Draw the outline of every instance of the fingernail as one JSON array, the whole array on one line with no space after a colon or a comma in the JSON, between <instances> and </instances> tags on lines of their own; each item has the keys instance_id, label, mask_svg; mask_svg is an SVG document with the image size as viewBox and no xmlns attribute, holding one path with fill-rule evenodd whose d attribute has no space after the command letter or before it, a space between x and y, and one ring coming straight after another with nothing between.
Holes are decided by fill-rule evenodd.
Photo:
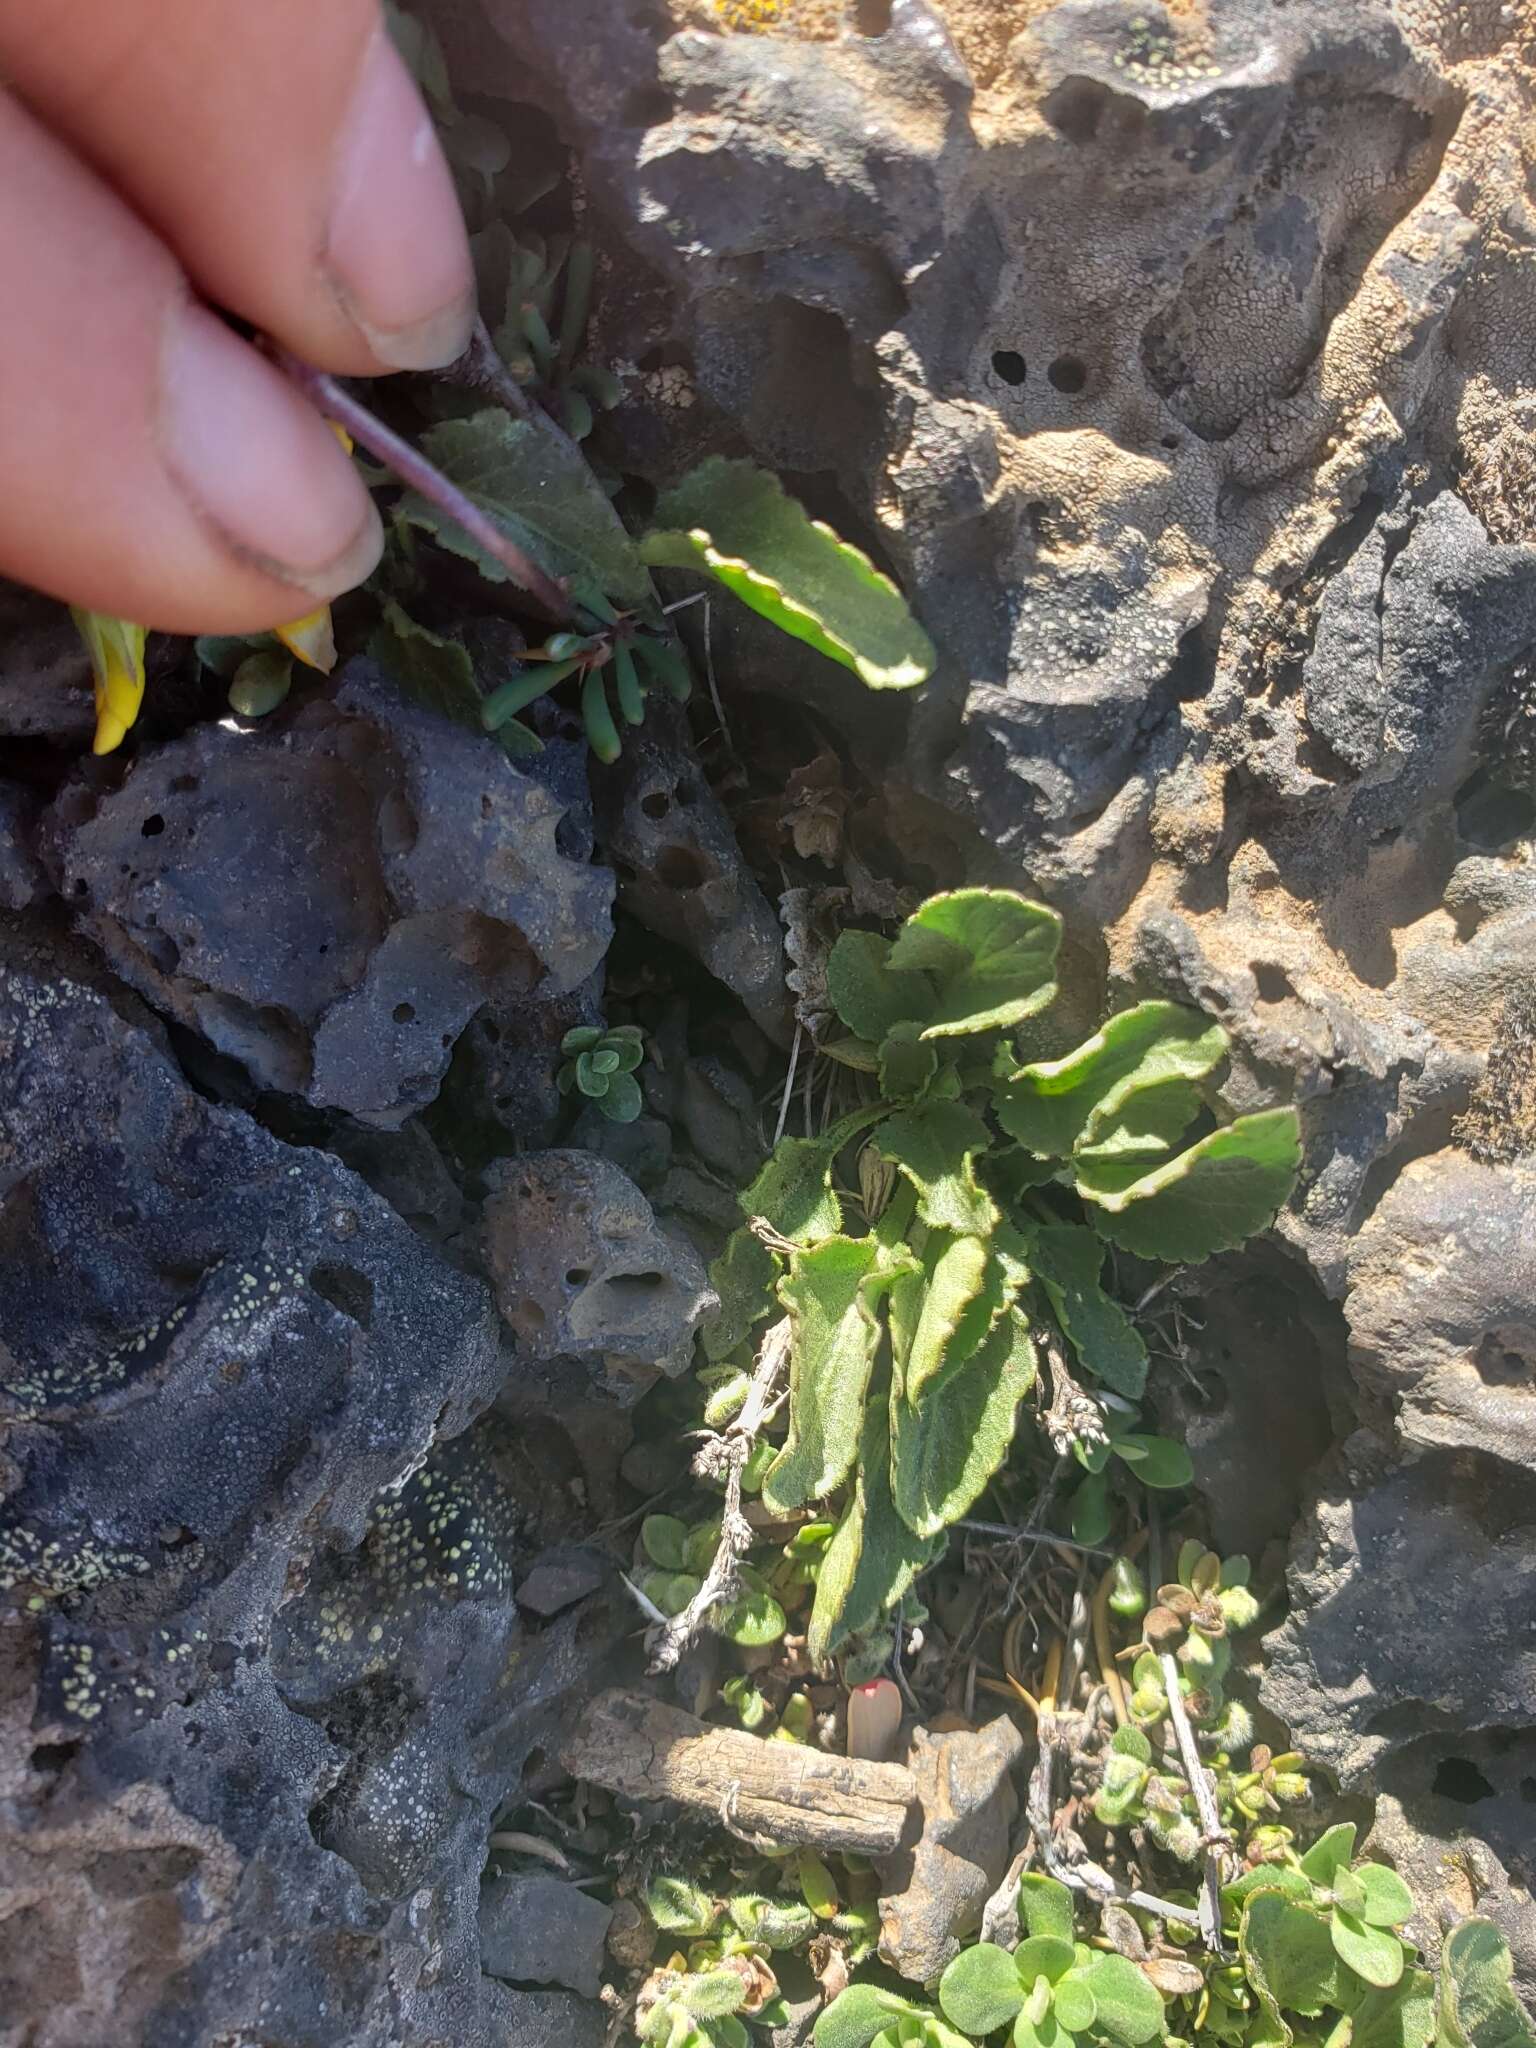
<instances>
[{"instance_id":1,"label":"fingernail","mask_svg":"<svg viewBox=\"0 0 1536 2048\"><path fill-rule=\"evenodd\" d=\"M252 565L323 602L366 579L382 553L383 531L371 500L324 420L275 368L205 308L191 302L179 307L167 338L159 427L164 461L186 497L227 548Z\"/></svg>"},{"instance_id":2,"label":"fingernail","mask_svg":"<svg viewBox=\"0 0 1536 2048\"><path fill-rule=\"evenodd\" d=\"M475 308L474 278L464 223L450 174L420 95L386 31L378 31L369 48L342 137L324 259L334 290L379 360L396 369L430 369L450 363L468 344Z\"/></svg>"}]
</instances>

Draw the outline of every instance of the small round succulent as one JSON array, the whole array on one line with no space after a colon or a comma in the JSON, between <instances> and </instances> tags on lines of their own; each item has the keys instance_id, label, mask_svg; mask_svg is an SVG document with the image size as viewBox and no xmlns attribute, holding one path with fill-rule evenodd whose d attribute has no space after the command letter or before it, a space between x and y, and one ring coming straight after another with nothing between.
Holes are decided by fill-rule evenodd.
<instances>
[{"instance_id":1,"label":"small round succulent","mask_svg":"<svg viewBox=\"0 0 1536 2048\"><path fill-rule=\"evenodd\" d=\"M577 1026L566 1033L560 1047L567 1059L558 1076L559 1090L566 1095L574 1089L590 1100L611 1122L626 1123L637 1119L643 1105L642 1089L634 1074L643 1057L643 1035L638 1026L628 1025L607 1029L597 1026Z\"/></svg>"}]
</instances>

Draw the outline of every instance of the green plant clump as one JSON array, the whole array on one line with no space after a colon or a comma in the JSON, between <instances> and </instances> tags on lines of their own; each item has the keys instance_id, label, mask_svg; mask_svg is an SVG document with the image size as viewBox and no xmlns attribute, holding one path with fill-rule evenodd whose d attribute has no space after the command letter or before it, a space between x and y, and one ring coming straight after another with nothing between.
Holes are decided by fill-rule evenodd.
<instances>
[{"instance_id":1,"label":"green plant clump","mask_svg":"<svg viewBox=\"0 0 1536 2048\"><path fill-rule=\"evenodd\" d=\"M841 1502L818 1575L808 1643L814 1662L876 1625L942 1550L946 1529L966 1514L1009 1455L1021 1400L1036 1382L1042 1348L1052 1367L1046 1433L1099 1487L1111 1457L1149 1488L1187 1486L1193 1474L1184 1447L1138 1426L1148 1361L1144 1340L1102 1279L1109 1246L1150 1261L1186 1263L1238 1244L1270 1223L1292 1188L1299 1155L1296 1112L1283 1107L1216 1122L1205 1092L1227 1049L1224 1031L1197 1011L1149 1000L1115 1016L1065 1058L1021 1060L1013 1034L1053 1002L1060 922L1052 911L1007 890L968 887L927 900L891 939L855 929L839 936L828 963L829 996L849 1036L823 1049L873 1080L876 1096L815 1138L784 1138L739 1200L747 1219L712 1269L723 1312L706 1345L713 1361L741 1364L758 1323L779 1309L792 1327L788 1434L762 1481L764 1506L786 1517L815 1503ZM835 1184L839 1159L858 1144L858 1194Z\"/></svg>"},{"instance_id":2,"label":"green plant clump","mask_svg":"<svg viewBox=\"0 0 1536 2048\"><path fill-rule=\"evenodd\" d=\"M561 1094L575 1092L594 1102L603 1116L616 1123L631 1123L640 1113L644 1101L636 1072L644 1056L643 1034L638 1026L626 1025L607 1029L597 1026L578 1026L565 1033L560 1048L566 1059L557 1076Z\"/></svg>"}]
</instances>

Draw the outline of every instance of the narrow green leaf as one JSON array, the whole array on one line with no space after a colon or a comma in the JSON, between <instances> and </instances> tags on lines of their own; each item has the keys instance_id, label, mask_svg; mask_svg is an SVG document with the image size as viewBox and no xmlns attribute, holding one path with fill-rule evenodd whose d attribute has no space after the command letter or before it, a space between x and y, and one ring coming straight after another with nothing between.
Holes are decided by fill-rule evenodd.
<instances>
[{"instance_id":1,"label":"narrow green leaf","mask_svg":"<svg viewBox=\"0 0 1536 2048\"><path fill-rule=\"evenodd\" d=\"M1439 2048L1536 2048L1536 2030L1515 1994L1512 1983L1513 1966L1508 1942L1498 1927L1486 1918L1472 1916L1448 1931L1443 1942L1438 2015Z\"/></svg>"},{"instance_id":2,"label":"narrow green leaf","mask_svg":"<svg viewBox=\"0 0 1536 2048\"><path fill-rule=\"evenodd\" d=\"M892 1401L892 1452L893 1494L899 1515L916 1534L931 1537L964 1515L1005 1460L1015 1432L1018 1404L1033 1383L1037 1368L1026 1320L1015 1309L1008 1312L975 1356L917 1408L898 1397Z\"/></svg>"},{"instance_id":3,"label":"narrow green leaf","mask_svg":"<svg viewBox=\"0 0 1536 2048\"><path fill-rule=\"evenodd\" d=\"M964 2034L979 2039L1008 2023L1023 2009L1028 1989L1012 1956L994 1943L978 1942L955 1957L943 1972L939 1984L939 2001L945 2017Z\"/></svg>"},{"instance_id":4,"label":"narrow green leaf","mask_svg":"<svg viewBox=\"0 0 1536 2048\"><path fill-rule=\"evenodd\" d=\"M906 1401L916 1405L947 1365L963 1364L966 1354L956 1341L968 1309L983 1296L984 1284L990 1276L1000 1310L1001 1289L998 1271L983 1240L971 1236L936 1233L925 1253L927 1284L905 1364L903 1390ZM986 1324L974 1337L969 1350L986 1334Z\"/></svg>"},{"instance_id":5,"label":"narrow green leaf","mask_svg":"<svg viewBox=\"0 0 1536 2048\"><path fill-rule=\"evenodd\" d=\"M1368 1984L1387 1990L1396 1985L1403 1973L1405 1961L1403 1944L1390 1930L1372 1926L1336 1905L1329 1921L1333 1947L1341 1962Z\"/></svg>"},{"instance_id":6,"label":"narrow green leaf","mask_svg":"<svg viewBox=\"0 0 1536 2048\"><path fill-rule=\"evenodd\" d=\"M421 435L421 449L519 546L552 576L586 582L626 609L645 609L655 602L647 569L590 467L568 439L539 414L516 419L499 407L441 423ZM437 507L410 491L401 504L406 519L434 535L440 545L471 560L490 582L507 581L509 575Z\"/></svg>"},{"instance_id":7,"label":"narrow green leaf","mask_svg":"<svg viewBox=\"0 0 1536 2048\"><path fill-rule=\"evenodd\" d=\"M855 1457L879 1331L866 1288L881 1252L873 1240L834 1237L795 1257L778 1290L792 1324L789 1433L763 1484L763 1500L774 1512L788 1512L831 1493L846 1477Z\"/></svg>"},{"instance_id":8,"label":"narrow green leaf","mask_svg":"<svg viewBox=\"0 0 1536 2048\"><path fill-rule=\"evenodd\" d=\"M1337 1998L1339 1972L1325 1916L1276 1890L1266 1889L1253 1893L1246 1902L1241 1925L1240 1948L1246 1974L1279 2036L1288 2041L1291 2033L1281 2017L1282 2009L1313 2018Z\"/></svg>"},{"instance_id":9,"label":"narrow green leaf","mask_svg":"<svg viewBox=\"0 0 1536 2048\"><path fill-rule=\"evenodd\" d=\"M1064 1156L1086 1131L1091 1140L1102 1127L1106 1131L1128 1100L1140 1091L1172 1078L1200 1079L1211 1072L1226 1053L1226 1034L1196 1011L1165 1001L1148 1001L1116 1015L1072 1053L1058 1060L1034 1062L1022 1067L998 1096L998 1117L1008 1134L1034 1152Z\"/></svg>"},{"instance_id":10,"label":"narrow green leaf","mask_svg":"<svg viewBox=\"0 0 1536 2048\"><path fill-rule=\"evenodd\" d=\"M853 929L842 931L832 946L827 962L827 990L837 1015L857 1038L879 1045L893 1028L905 1022L922 1021L932 1011L934 996L932 984L923 974L895 971L888 966L893 941L874 933Z\"/></svg>"},{"instance_id":11,"label":"narrow green leaf","mask_svg":"<svg viewBox=\"0 0 1536 2048\"><path fill-rule=\"evenodd\" d=\"M1291 1108L1249 1114L1208 1135L1164 1165L1124 1187L1109 1187L1104 1176L1073 1162L1077 1188L1095 1207L1092 1220L1099 1232L1136 1255L1172 1263L1192 1263L1239 1244L1269 1225L1291 1192L1300 1158L1297 1116Z\"/></svg>"},{"instance_id":12,"label":"narrow green leaf","mask_svg":"<svg viewBox=\"0 0 1536 2048\"><path fill-rule=\"evenodd\" d=\"M806 1646L812 1663L821 1667L848 1636L869 1634L907 1592L919 1574L944 1551L945 1538L922 1539L912 1534L895 1510L890 1483L889 1389L877 1384L867 1402L852 1496L821 1563Z\"/></svg>"},{"instance_id":13,"label":"narrow green leaf","mask_svg":"<svg viewBox=\"0 0 1536 2048\"><path fill-rule=\"evenodd\" d=\"M1147 1377L1147 1347L1119 1304L1104 1292L1100 1282L1105 1247L1094 1231L1080 1224L1034 1226L1029 1232L1030 1255L1035 1272L1045 1289L1057 1321L1085 1369L1104 1385L1131 1400L1140 1399Z\"/></svg>"},{"instance_id":14,"label":"narrow green leaf","mask_svg":"<svg viewBox=\"0 0 1536 2048\"><path fill-rule=\"evenodd\" d=\"M931 897L908 918L898 934L888 960L892 969L932 974L938 991L923 1036L933 1038L1011 1027L1049 1005L1056 993L1054 971L1062 924L1056 913L1007 889L966 888Z\"/></svg>"},{"instance_id":15,"label":"narrow green leaf","mask_svg":"<svg viewBox=\"0 0 1536 2048\"><path fill-rule=\"evenodd\" d=\"M934 649L896 588L861 551L842 540L785 493L777 478L750 462L713 457L660 498L655 509L655 528L641 538L641 553L649 564L704 569L781 629L851 669L871 688L909 689L927 679L935 663Z\"/></svg>"},{"instance_id":16,"label":"narrow green leaf","mask_svg":"<svg viewBox=\"0 0 1536 2048\"><path fill-rule=\"evenodd\" d=\"M1111 1449L1126 1462L1142 1485L1156 1489L1171 1490L1192 1485L1194 1476L1192 1462L1185 1446L1173 1439L1136 1433L1129 1433L1112 1438Z\"/></svg>"},{"instance_id":17,"label":"narrow green leaf","mask_svg":"<svg viewBox=\"0 0 1536 2048\"><path fill-rule=\"evenodd\" d=\"M885 1118L872 1137L883 1157L895 1164L917 1189L920 1215L929 1226L982 1237L991 1234L999 1220L998 1211L976 1177L974 1159L991 1141L982 1119L958 1102L929 1100Z\"/></svg>"},{"instance_id":18,"label":"narrow green leaf","mask_svg":"<svg viewBox=\"0 0 1536 2048\"><path fill-rule=\"evenodd\" d=\"M848 1141L883 1115L883 1105L878 1104L846 1115L816 1139L783 1138L749 1187L737 1198L746 1217L762 1217L781 1235L798 1244L808 1245L836 1234L841 1228L841 1206L831 1187L831 1174L838 1154Z\"/></svg>"},{"instance_id":19,"label":"narrow green leaf","mask_svg":"<svg viewBox=\"0 0 1536 2048\"><path fill-rule=\"evenodd\" d=\"M1081 1969L1081 1975L1091 1991L1097 2008L1097 2027L1115 2041L1138 2045L1161 2038L1164 2030L1164 2003L1159 1993L1134 1963L1117 1954L1097 1954Z\"/></svg>"},{"instance_id":20,"label":"narrow green leaf","mask_svg":"<svg viewBox=\"0 0 1536 2048\"><path fill-rule=\"evenodd\" d=\"M781 1262L749 1228L743 1227L733 1232L720 1256L710 1266L710 1281L720 1299L720 1314L704 1329L704 1348L709 1361L717 1363L729 1357L774 1307L774 1289Z\"/></svg>"}]
</instances>

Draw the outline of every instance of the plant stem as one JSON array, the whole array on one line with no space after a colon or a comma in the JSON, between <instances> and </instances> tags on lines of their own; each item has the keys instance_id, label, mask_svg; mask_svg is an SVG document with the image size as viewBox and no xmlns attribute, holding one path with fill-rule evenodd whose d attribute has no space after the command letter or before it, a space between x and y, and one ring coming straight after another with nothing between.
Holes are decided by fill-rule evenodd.
<instances>
[{"instance_id":1,"label":"plant stem","mask_svg":"<svg viewBox=\"0 0 1536 2048\"><path fill-rule=\"evenodd\" d=\"M698 1592L683 1611L665 1623L656 1636L647 1669L651 1676L673 1669L714 1608L734 1601L740 1589L740 1564L751 1545L754 1532L741 1511L743 1467L770 1412L777 1383L788 1361L791 1329L787 1317L771 1325L764 1338L751 1386L740 1412L719 1436L711 1438L695 1461L695 1471L705 1459L707 1469L725 1472L726 1488L719 1543L708 1572Z\"/></svg>"},{"instance_id":2,"label":"plant stem","mask_svg":"<svg viewBox=\"0 0 1536 2048\"><path fill-rule=\"evenodd\" d=\"M1185 1774L1195 1800L1201 1826L1204 1867L1199 1919L1202 1936L1214 1953L1223 1954L1220 1893L1222 1880L1220 1852L1229 1839L1221 1824L1211 1782L1199 1756L1197 1743L1182 1697L1177 1659L1172 1652L1162 1652L1159 1657L1169 1709Z\"/></svg>"},{"instance_id":3,"label":"plant stem","mask_svg":"<svg viewBox=\"0 0 1536 2048\"><path fill-rule=\"evenodd\" d=\"M565 623L575 617L567 591L506 536L472 500L418 450L388 427L334 379L281 349L274 354L280 368L326 417L344 427L354 440L463 530L555 619Z\"/></svg>"}]
</instances>

